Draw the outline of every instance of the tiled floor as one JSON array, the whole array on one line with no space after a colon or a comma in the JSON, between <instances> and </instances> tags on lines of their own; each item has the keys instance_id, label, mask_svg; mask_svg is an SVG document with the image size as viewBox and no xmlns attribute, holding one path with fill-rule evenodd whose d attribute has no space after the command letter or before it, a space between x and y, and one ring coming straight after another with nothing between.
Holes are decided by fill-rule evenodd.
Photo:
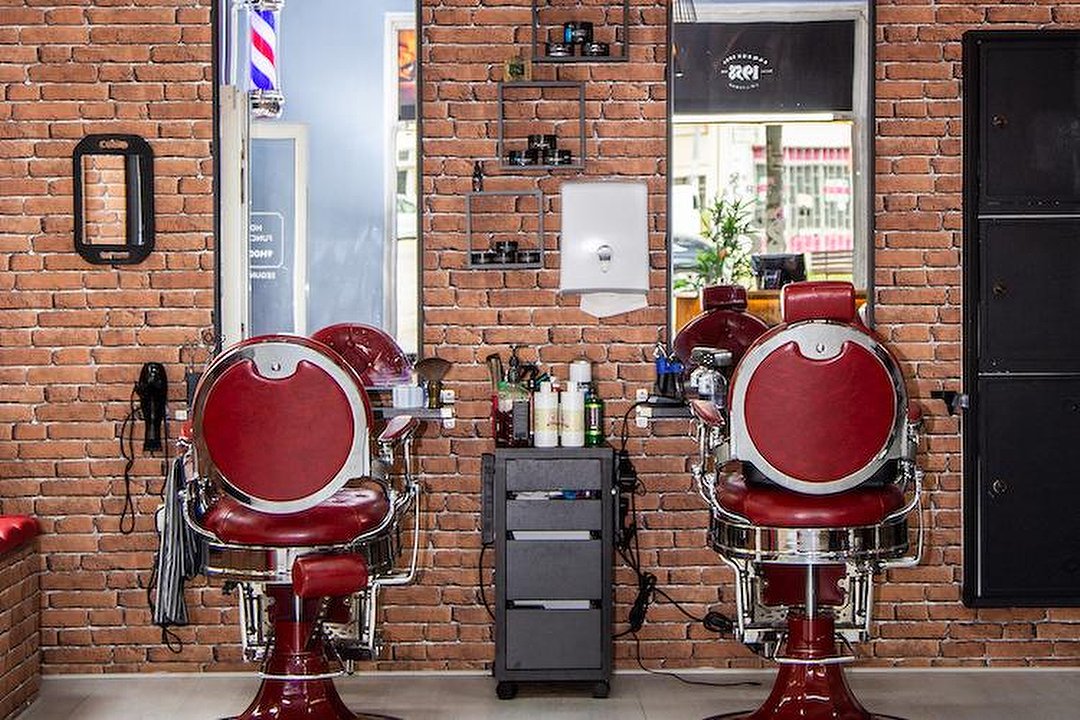
<instances>
[{"instance_id":1,"label":"tiled floor","mask_svg":"<svg viewBox=\"0 0 1080 720\"><path fill-rule=\"evenodd\" d=\"M619 674L614 679L609 699L593 700L584 689L523 686L518 697L508 702L495 699L493 679L472 674L408 675L388 672L339 680L343 697L353 710L392 715L407 720L567 719L690 720L755 706L767 694L767 686L730 688L691 686L666 678L636 674ZM910 720L1080 720L1080 673L1079 669L1024 671L857 671L850 674L851 682L863 703L874 712L902 716ZM159 676L80 678L46 677L40 699L18 720L212 720L243 710L258 684L253 678L207 674L199 676ZM692 675L693 679L725 681L749 679L771 682L771 673Z\"/></svg>"}]
</instances>

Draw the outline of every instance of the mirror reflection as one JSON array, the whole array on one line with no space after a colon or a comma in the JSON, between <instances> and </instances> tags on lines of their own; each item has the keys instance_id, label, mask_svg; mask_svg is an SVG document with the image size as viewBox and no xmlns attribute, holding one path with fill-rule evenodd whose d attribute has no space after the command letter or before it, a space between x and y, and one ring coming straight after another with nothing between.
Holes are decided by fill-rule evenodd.
<instances>
[{"instance_id":1,"label":"mirror reflection","mask_svg":"<svg viewBox=\"0 0 1080 720\"><path fill-rule=\"evenodd\" d=\"M121 155L84 155L81 160L84 189L83 198L83 242L89 245L121 245L125 244L127 207L126 186L126 157Z\"/></svg>"},{"instance_id":2,"label":"mirror reflection","mask_svg":"<svg viewBox=\"0 0 1080 720\"><path fill-rule=\"evenodd\" d=\"M674 3L671 57L671 189L669 216L674 324L676 330L694 315L701 287L717 284L741 284L750 290L751 301L775 302L776 291L785 283L802 279L852 281L859 289L867 287L870 243L869 152L869 9L865 2L769 2L678 0Z\"/></svg>"},{"instance_id":3,"label":"mirror reflection","mask_svg":"<svg viewBox=\"0 0 1080 720\"><path fill-rule=\"evenodd\" d=\"M265 3L235 10L221 21L230 26L223 38L224 86L241 92L244 117L229 120L228 92L222 93L219 114L224 134L234 128L240 138L235 156L248 171L233 202L247 214L234 225L247 235L246 270L222 258L228 273L244 277L221 278L225 339L238 324L241 337L276 332L308 334L334 323L366 323L390 331L407 353L419 350L417 103L416 23L413 0L306 0L302 2ZM224 168L223 217L228 211L228 168Z\"/></svg>"}]
</instances>

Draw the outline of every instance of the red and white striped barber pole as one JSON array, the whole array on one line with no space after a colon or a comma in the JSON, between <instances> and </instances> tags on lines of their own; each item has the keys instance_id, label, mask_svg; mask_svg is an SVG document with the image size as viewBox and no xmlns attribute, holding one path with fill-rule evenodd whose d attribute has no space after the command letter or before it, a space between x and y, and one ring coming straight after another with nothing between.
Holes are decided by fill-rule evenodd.
<instances>
[{"instance_id":1,"label":"red and white striped barber pole","mask_svg":"<svg viewBox=\"0 0 1080 720\"><path fill-rule=\"evenodd\" d=\"M251 112L255 117L276 118L281 116L284 103L284 97L279 85L277 48L280 13L285 0L251 0L248 5L249 9L250 41L250 66L251 88L249 92Z\"/></svg>"}]
</instances>

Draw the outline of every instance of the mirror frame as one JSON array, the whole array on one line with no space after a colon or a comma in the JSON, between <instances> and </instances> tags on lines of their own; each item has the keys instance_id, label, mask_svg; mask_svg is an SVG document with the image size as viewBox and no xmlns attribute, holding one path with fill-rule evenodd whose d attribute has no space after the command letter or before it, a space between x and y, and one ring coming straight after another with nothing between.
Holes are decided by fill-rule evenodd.
<instances>
[{"instance_id":1,"label":"mirror frame","mask_svg":"<svg viewBox=\"0 0 1080 720\"><path fill-rule=\"evenodd\" d=\"M221 33L222 14L229 11L230 4L225 0L212 0L210 13L212 106L212 169L214 181L213 257L214 277L214 292L212 317L215 353L222 350L223 295L224 279L222 272L222 240L221 144L222 140L220 115ZM416 358L424 358L424 225L426 198L424 191L424 83L423 57L424 51L423 0L413 0L417 46L416 51L416 239L417 321Z\"/></svg>"},{"instance_id":2,"label":"mirror frame","mask_svg":"<svg viewBox=\"0 0 1080 720\"><path fill-rule=\"evenodd\" d=\"M155 243L153 150L147 141L140 136L128 134L92 134L84 137L75 147L73 153L73 192L74 248L83 259L92 264L121 265L141 263L153 251ZM89 156L119 156L125 159L125 244L90 244L85 236L83 159ZM136 164L134 174L131 165L132 161Z\"/></svg>"},{"instance_id":3,"label":"mirror frame","mask_svg":"<svg viewBox=\"0 0 1080 720\"><path fill-rule=\"evenodd\" d=\"M862 147L865 159L865 217L862 222L866 245L865 262L866 281L865 320L868 327L874 328L875 263L876 169L876 80L876 3L872 0L863 0L866 14L866 38L856 38L856 54L862 49L866 54L866 72L860 76L860 64L856 57L855 82L865 82L865 102L862 109L865 124L855 142ZM666 84L666 200L668 209L665 213L666 252L665 289L667 300L665 321L669 347L673 345L674 330L673 255L672 229L668 214L672 205L673 180L671 163L674 144L674 95L675 73L673 48L674 30L674 2L668 2L667 7L666 60L665 80Z\"/></svg>"}]
</instances>

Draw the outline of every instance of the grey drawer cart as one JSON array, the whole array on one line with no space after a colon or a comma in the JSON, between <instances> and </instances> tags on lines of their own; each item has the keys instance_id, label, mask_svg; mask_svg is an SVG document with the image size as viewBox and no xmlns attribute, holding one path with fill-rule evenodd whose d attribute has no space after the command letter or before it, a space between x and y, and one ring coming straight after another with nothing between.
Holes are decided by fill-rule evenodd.
<instances>
[{"instance_id":1,"label":"grey drawer cart","mask_svg":"<svg viewBox=\"0 0 1080 720\"><path fill-rule=\"evenodd\" d=\"M519 681L591 682L593 697L608 697L612 666L613 511L615 499L613 492L614 451L608 447L593 448L499 449L495 452L492 511L495 540L496 627L494 672L499 699L514 698Z\"/></svg>"}]
</instances>

